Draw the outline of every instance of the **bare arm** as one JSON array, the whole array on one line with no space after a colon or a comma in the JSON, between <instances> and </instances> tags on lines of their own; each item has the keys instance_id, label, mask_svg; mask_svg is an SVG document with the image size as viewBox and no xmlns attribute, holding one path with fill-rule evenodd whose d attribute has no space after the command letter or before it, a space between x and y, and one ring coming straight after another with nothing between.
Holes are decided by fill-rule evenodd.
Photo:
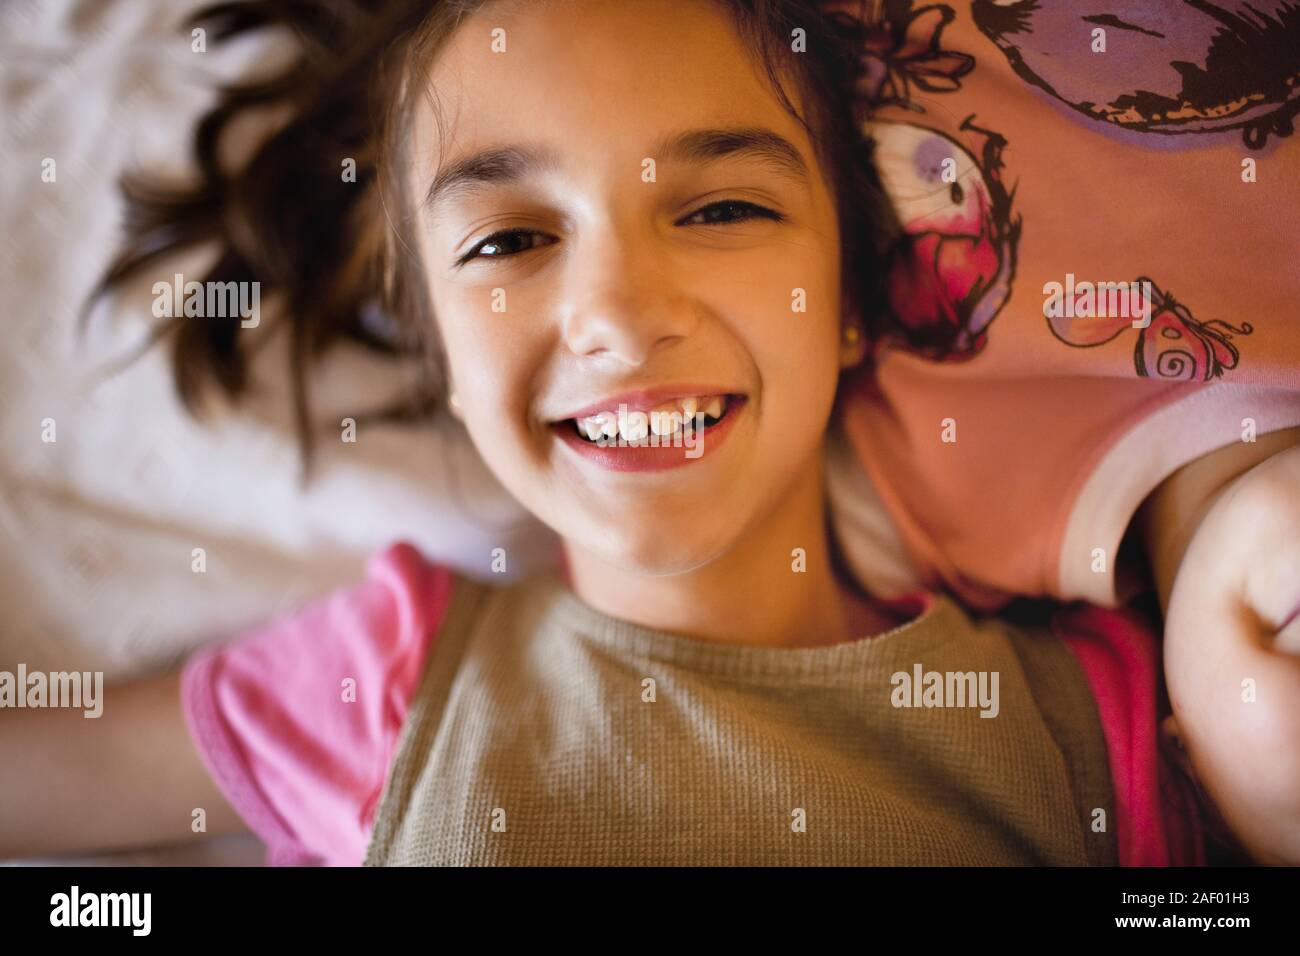
<instances>
[{"instance_id":1,"label":"bare arm","mask_svg":"<svg viewBox=\"0 0 1300 956\"><path fill-rule=\"evenodd\" d=\"M1188 465L1159 487L1138 516L1165 616L1164 663L1173 716L1167 727L1183 743L1188 765L1209 801L1209 809L1229 826L1242 847L1259 863L1300 863L1300 599L1300 428L1263 436L1257 443L1229 446Z\"/></svg>"},{"instance_id":2,"label":"bare arm","mask_svg":"<svg viewBox=\"0 0 1300 956\"><path fill-rule=\"evenodd\" d=\"M0 709L0 859L72 852L89 852L183 842L247 829L211 780L189 736L181 710L178 673L105 687L103 715L88 720L80 709ZM201 808L206 812L206 834L192 832L193 810Z\"/></svg>"},{"instance_id":3,"label":"bare arm","mask_svg":"<svg viewBox=\"0 0 1300 956\"><path fill-rule=\"evenodd\" d=\"M1206 515L1246 472L1300 444L1300 428L1291 428L1263 435L1254 443L1237 443L1195 460L1173 474L1152 493L1138 516L1138 528L1144 539L1162 609L1167 610L1176 575L1193 537Z\"/></svg>"}]
</instances>

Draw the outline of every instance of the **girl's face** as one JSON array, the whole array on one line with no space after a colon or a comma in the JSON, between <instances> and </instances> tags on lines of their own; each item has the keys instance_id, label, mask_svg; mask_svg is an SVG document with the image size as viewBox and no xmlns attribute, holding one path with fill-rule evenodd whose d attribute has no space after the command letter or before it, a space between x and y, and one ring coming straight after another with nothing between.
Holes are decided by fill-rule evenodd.
<instances>
[{"instance_id":1,"label":"girl's face","mask_svg":"<svg viewBox=\"0 0 1300 956\"><path fill-rule=\"evenodd\" d=\"M702 566L724 553L779 507L818 462L840 368L860 360L862 346L843 345L839 235L834 202L803 127L782 107L724 10L700 0L581 0L561 3L494 4L465 20L437 57L428 81L444 116L441 130L427 102L416 119L410 191L419 205L420 249L460 415L488 466L524 505L573 545L627 570L663 575ZM726 402L720 421L677 447L596 449L574 422L603 408L638 435L637 410L706 409L715 396ZM653 416L662 429L676 423L666 414Z\"/></svg>"}]
</instances>

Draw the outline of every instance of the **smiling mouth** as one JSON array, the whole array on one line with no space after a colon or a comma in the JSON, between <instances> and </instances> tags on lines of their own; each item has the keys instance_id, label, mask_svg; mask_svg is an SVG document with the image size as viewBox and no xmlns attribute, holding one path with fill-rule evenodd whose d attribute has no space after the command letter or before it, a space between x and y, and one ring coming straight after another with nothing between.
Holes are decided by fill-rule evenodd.
<instances>
[{"instance_id":1,"label":"smiling mouth","mask_svg":"<svg viewBox=\"0 0 1300 956\"><path fill-rule=\"evenodd\" d=\"M741 396L723 394L682 398L647 409L631 409L625 404L584 417L565 419L555 423L553 427L572 430L585 443L598 446L645 445L684 439L713 427L725 419L730 409L741 400Z\"/></svg>"}]
</instances>

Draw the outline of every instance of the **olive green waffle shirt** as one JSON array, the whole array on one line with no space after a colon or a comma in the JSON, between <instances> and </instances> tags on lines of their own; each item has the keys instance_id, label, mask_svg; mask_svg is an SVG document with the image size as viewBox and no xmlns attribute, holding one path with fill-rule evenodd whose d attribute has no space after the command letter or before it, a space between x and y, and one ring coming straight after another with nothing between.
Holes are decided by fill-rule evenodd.
<instances>
[{"instance_id":1,"label":"olive green waffle shirt","mask_svg":"<svg viewBox=\"0 0 1300 956\"><path fill-rule=\"evenodd\" d=\"M365 865L970 865L1015 864L1116 865L1112 791L1101 724L1085 678L1069 649L1049 633L1020 630L998 621L974 621L942 595L919 617L891 631L836 645L799 648L729 646L636 626L595 611L552 576L497 588L457 576L444 622L431 648L397 744L373 827ZM919 673L970 674L969 690L984 677L985 698L943 694L904 685ZM996 672L996 716L990 701Z\"/></svg>"}]
</instances>

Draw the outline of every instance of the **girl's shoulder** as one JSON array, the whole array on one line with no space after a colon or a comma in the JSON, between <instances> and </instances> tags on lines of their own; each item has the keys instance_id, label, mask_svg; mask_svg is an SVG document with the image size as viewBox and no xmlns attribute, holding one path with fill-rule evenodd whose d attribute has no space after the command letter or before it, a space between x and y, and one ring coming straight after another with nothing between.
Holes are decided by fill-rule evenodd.
<instances>
[{"instance_id":1,"label":"girl's shoulder","mask_svg":"<svg viewBox=\"0 0 1300 956\"><path fill-rule=\"evenodd\" d=\"M380 586L392 601L396 616L391 623L419 630L436 629L446 611L460 576L450 565L433 561L409 541L398 541L374 553L366 563L366 581L373 586ZM345 596L354 592L344 592Z\"/></svg>"},{"instance_id":2,"label":"girl's shoulder","mask_svg":"<svg viewBox=\"0 0 1300 956\"><path fill-rule=\"evenodd\" d=\"M1068 646L1088 683L1105 736L1116 811L1115 828L1121 866L1203 866L1207 863L1204 823L1194 788L1166 753L1160 729L1161 715L1169 709L1162 699L1161 647L1158 631L1150 619L1133 608L1108 609L1076 602L1061 608L1051 618L1050 633Z\"/></svg>"},{"instance_id":3,"label":"girl's shoulder","mask_svg":"<svg viewBox=\"0 0 1300 956\"><path fill-rule=\"evenodd\" d=\"M201 649L186 661L181 676L182 709L193 741L210 774L251 829L268 844L271 862L355 863L360 861L389 760L429 653L445 621L454 593L473 584L448 565L431 560L409 542L400 541L372 554L362 580Z\"/></svg>"}]
</instances>

